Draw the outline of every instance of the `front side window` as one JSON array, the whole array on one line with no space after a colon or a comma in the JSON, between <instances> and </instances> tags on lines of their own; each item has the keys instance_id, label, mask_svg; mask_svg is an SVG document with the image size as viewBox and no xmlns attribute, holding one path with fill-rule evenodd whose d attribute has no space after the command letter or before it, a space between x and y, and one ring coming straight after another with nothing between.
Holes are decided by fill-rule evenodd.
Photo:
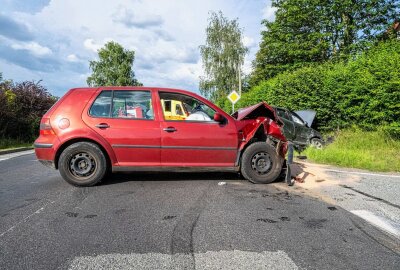
<instances>
[{"instance_id":1,"label":"front side window","mask_svg":"<svg viewBox=\"0 0 400 270\"><path fill-rule=\"evenodd\" d=\"M291 115L294 122L301 125L304 125L303 121L298 117L292 113Z\"/></svg>"},{"instance_id":2,"label":"front side window","mask_svg":"<svg viewBox=\"0 0 400 270\"><path fill-rule=\"evenodd\" d=\"M105 90L107 91L102 91L93 104L89 112L90 116L101 117L124 118L129 119L154 119L154 116L151 99L151 95L150 91L117 91Z\"/></svg>"},{"instance_id":3,"label":"front side window","mask_svg":"<svg viewBox=\"0 0 400 270\"><path fill-rule=\"evenodd\" d=\"M213 121L215 110L198 100L192 97L186 95L175 93L163 92L159 93L163 111L164 119L167 120L190 121Z\"/></svg>"}]
</instances>

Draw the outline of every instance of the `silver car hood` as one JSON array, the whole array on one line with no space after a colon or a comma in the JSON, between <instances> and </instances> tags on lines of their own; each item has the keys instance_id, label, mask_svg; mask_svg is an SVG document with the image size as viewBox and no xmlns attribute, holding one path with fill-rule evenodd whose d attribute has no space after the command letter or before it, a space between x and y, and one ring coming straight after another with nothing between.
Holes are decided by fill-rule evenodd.
<instances>
[{"instance_id":1,"label":"silver car hood","mask_svg":"<svg viewBox=\"0 0 400 270\"><path fill-rule=\"evenodd\" d=\"M307 123L310 128L315 118L316 114L317 113L313 110L301 110L299 111L295 111L295 113L299 115L306 123L307 121Z\"/></svg>"}]
</instances>

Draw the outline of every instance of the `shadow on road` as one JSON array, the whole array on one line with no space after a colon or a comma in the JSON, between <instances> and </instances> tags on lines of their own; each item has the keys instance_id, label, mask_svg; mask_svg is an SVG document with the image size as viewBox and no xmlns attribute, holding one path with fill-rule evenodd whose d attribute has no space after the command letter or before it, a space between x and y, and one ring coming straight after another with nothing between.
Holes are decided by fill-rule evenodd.
<instances>
[{"instance_id":1,"label":"shadow on road","mask_svg":"<svg viewBox=\"0 0 400 270\"><path fill-rule=\"evenodd\" d=\"M208 172L198 172L194 173L182 172L132 172L128 173L115 173L111 174L104 179L100 185L112 185L132 181L180 181L203 180L219 181L234 180L241 180L246 181L237 173Z\"/></svg>"}]
</instances>

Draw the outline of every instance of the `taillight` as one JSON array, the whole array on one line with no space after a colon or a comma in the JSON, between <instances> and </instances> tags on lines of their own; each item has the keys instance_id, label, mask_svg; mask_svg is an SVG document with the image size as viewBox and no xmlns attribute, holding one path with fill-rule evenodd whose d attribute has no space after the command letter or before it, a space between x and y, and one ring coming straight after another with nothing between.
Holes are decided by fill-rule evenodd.
<instances>
[{"instance_id":1,"label":"taillight","mask_svg":"<svg viewBox=\"0 0 400 270\"><path fill-rule=\"evenodd\" d=\"M55 135L55 133L51 126L50 122L50 118L42 118L40 124L40 135Z\"/></svg>"}]
</instances>

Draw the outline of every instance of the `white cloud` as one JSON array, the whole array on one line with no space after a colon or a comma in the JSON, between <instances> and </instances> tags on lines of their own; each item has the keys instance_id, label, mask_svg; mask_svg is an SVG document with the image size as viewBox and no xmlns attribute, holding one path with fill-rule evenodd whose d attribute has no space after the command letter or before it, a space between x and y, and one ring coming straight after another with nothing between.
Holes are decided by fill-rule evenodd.
<instances>
[{"instance_id":1,"label":"white cloud","mask_svg":"<svg viewBox=\"0 0 400 270\"><path fill-rule=\"evenodd\" d=\"M255 44L255 42L253 38L246 36L244 36L242 40L244 46L247 47L253 47Z\"/></svg>"},{"instance_id":2,"label":"white cloud","mask_svg":"<svg viewBox=\"0 0 400 270\"><path fill-rule=\"evenodd\" d=\"M274 20L275 16L275 13L277 9L278 8L272 7L269 5L262 9L263 16L263 19L266 19L270 21Z\"/></svg>"},{"instance_id":3,"label":"white cloud","mask_svg":"<svg viewBox=\"0 0 400 270\"><path fill-rule=\"evenodd\" d=\"M52 54L52 50L49 48L41 45L36 42L32 41L33 42L20 42L11 44L11 47L16 50L26 50L30 52L32 54L36 56L42 57L47 56Z\"/></svg>"},{"instance_id":4,"label":"white cloud","mask_svg":"<svg viewBox=\"0 0 400 270\"><path fill-rule=\"evenodd\" d=\"M161 16L152 14L148 14L148 15L142 13L136 12L133 11L133 10L122 7L120 7L118 11L113 15L113 21L121 23L128 27L132 27L145 28L159 26L163 24L163 20Z\"/></svg>"},{"instance_id":5,"label":"white cloud","mask_svg":"<svg viewBox=\"0 0 400 270\"><path fill-rule=\"evenodd\" d=\"M78 57L74 54L71 54L67 56L67 61L72 62L78 62L79 61Z\"/></svg>"},{"instance_id":6,"label":"white cloud","mask_svg":"<svg viewBox=\"0 0 400 270\"><path fill-rule=\"evenodd\" d=\"M86 85L86 78L89 72L88 60L92 60L97 56L97 52L107 41L114 40L126 48L135 50L134 71L138 79L146 85L160 86L181 88L196 91L199 81L199 76L202 72L199 50L199 45L205 44L205 29L208 23L209 11L216 11L221 10L225 16L231 19L237 18L244 35L243 43L251 49L246 57L244 71L248 71L251 67L250 63L254 58L260 38L261 21L265 16L270 17L272 13L269 1L261 0L253 0L250 5L247 0L226 0L222 1L208 0L197 1L165 0L142 1L122 0L105 1L91 0L51 0L47 6L34 14L9 11L16 20L26 22L32 29L32 43L17 43L19 48L26 50L42 59L56 59L60 61L56 66L60 69L52 71L50 68L40 75L44 82L52 82L59 92L64 91L72 86L68 77L74 78L73 87L77 84ZM0 60L0 70L6 70L5 62ZM20 78L18 74L9 73L9 78ZM63 84L56 80L61 77L65 78Z\"/></svg>"},{"instance_id":7,"label":"white cloud","mask_svg":"<svg viewBox=\"0 0 400 270\"><path fill-rule=\"evenodd\" d=\"M95 43L93 39L86 39L83 44L86 49L91 50L94 52L97 52L102 46L102 44L99 44Z\"/></svg>"}]
</instances>

